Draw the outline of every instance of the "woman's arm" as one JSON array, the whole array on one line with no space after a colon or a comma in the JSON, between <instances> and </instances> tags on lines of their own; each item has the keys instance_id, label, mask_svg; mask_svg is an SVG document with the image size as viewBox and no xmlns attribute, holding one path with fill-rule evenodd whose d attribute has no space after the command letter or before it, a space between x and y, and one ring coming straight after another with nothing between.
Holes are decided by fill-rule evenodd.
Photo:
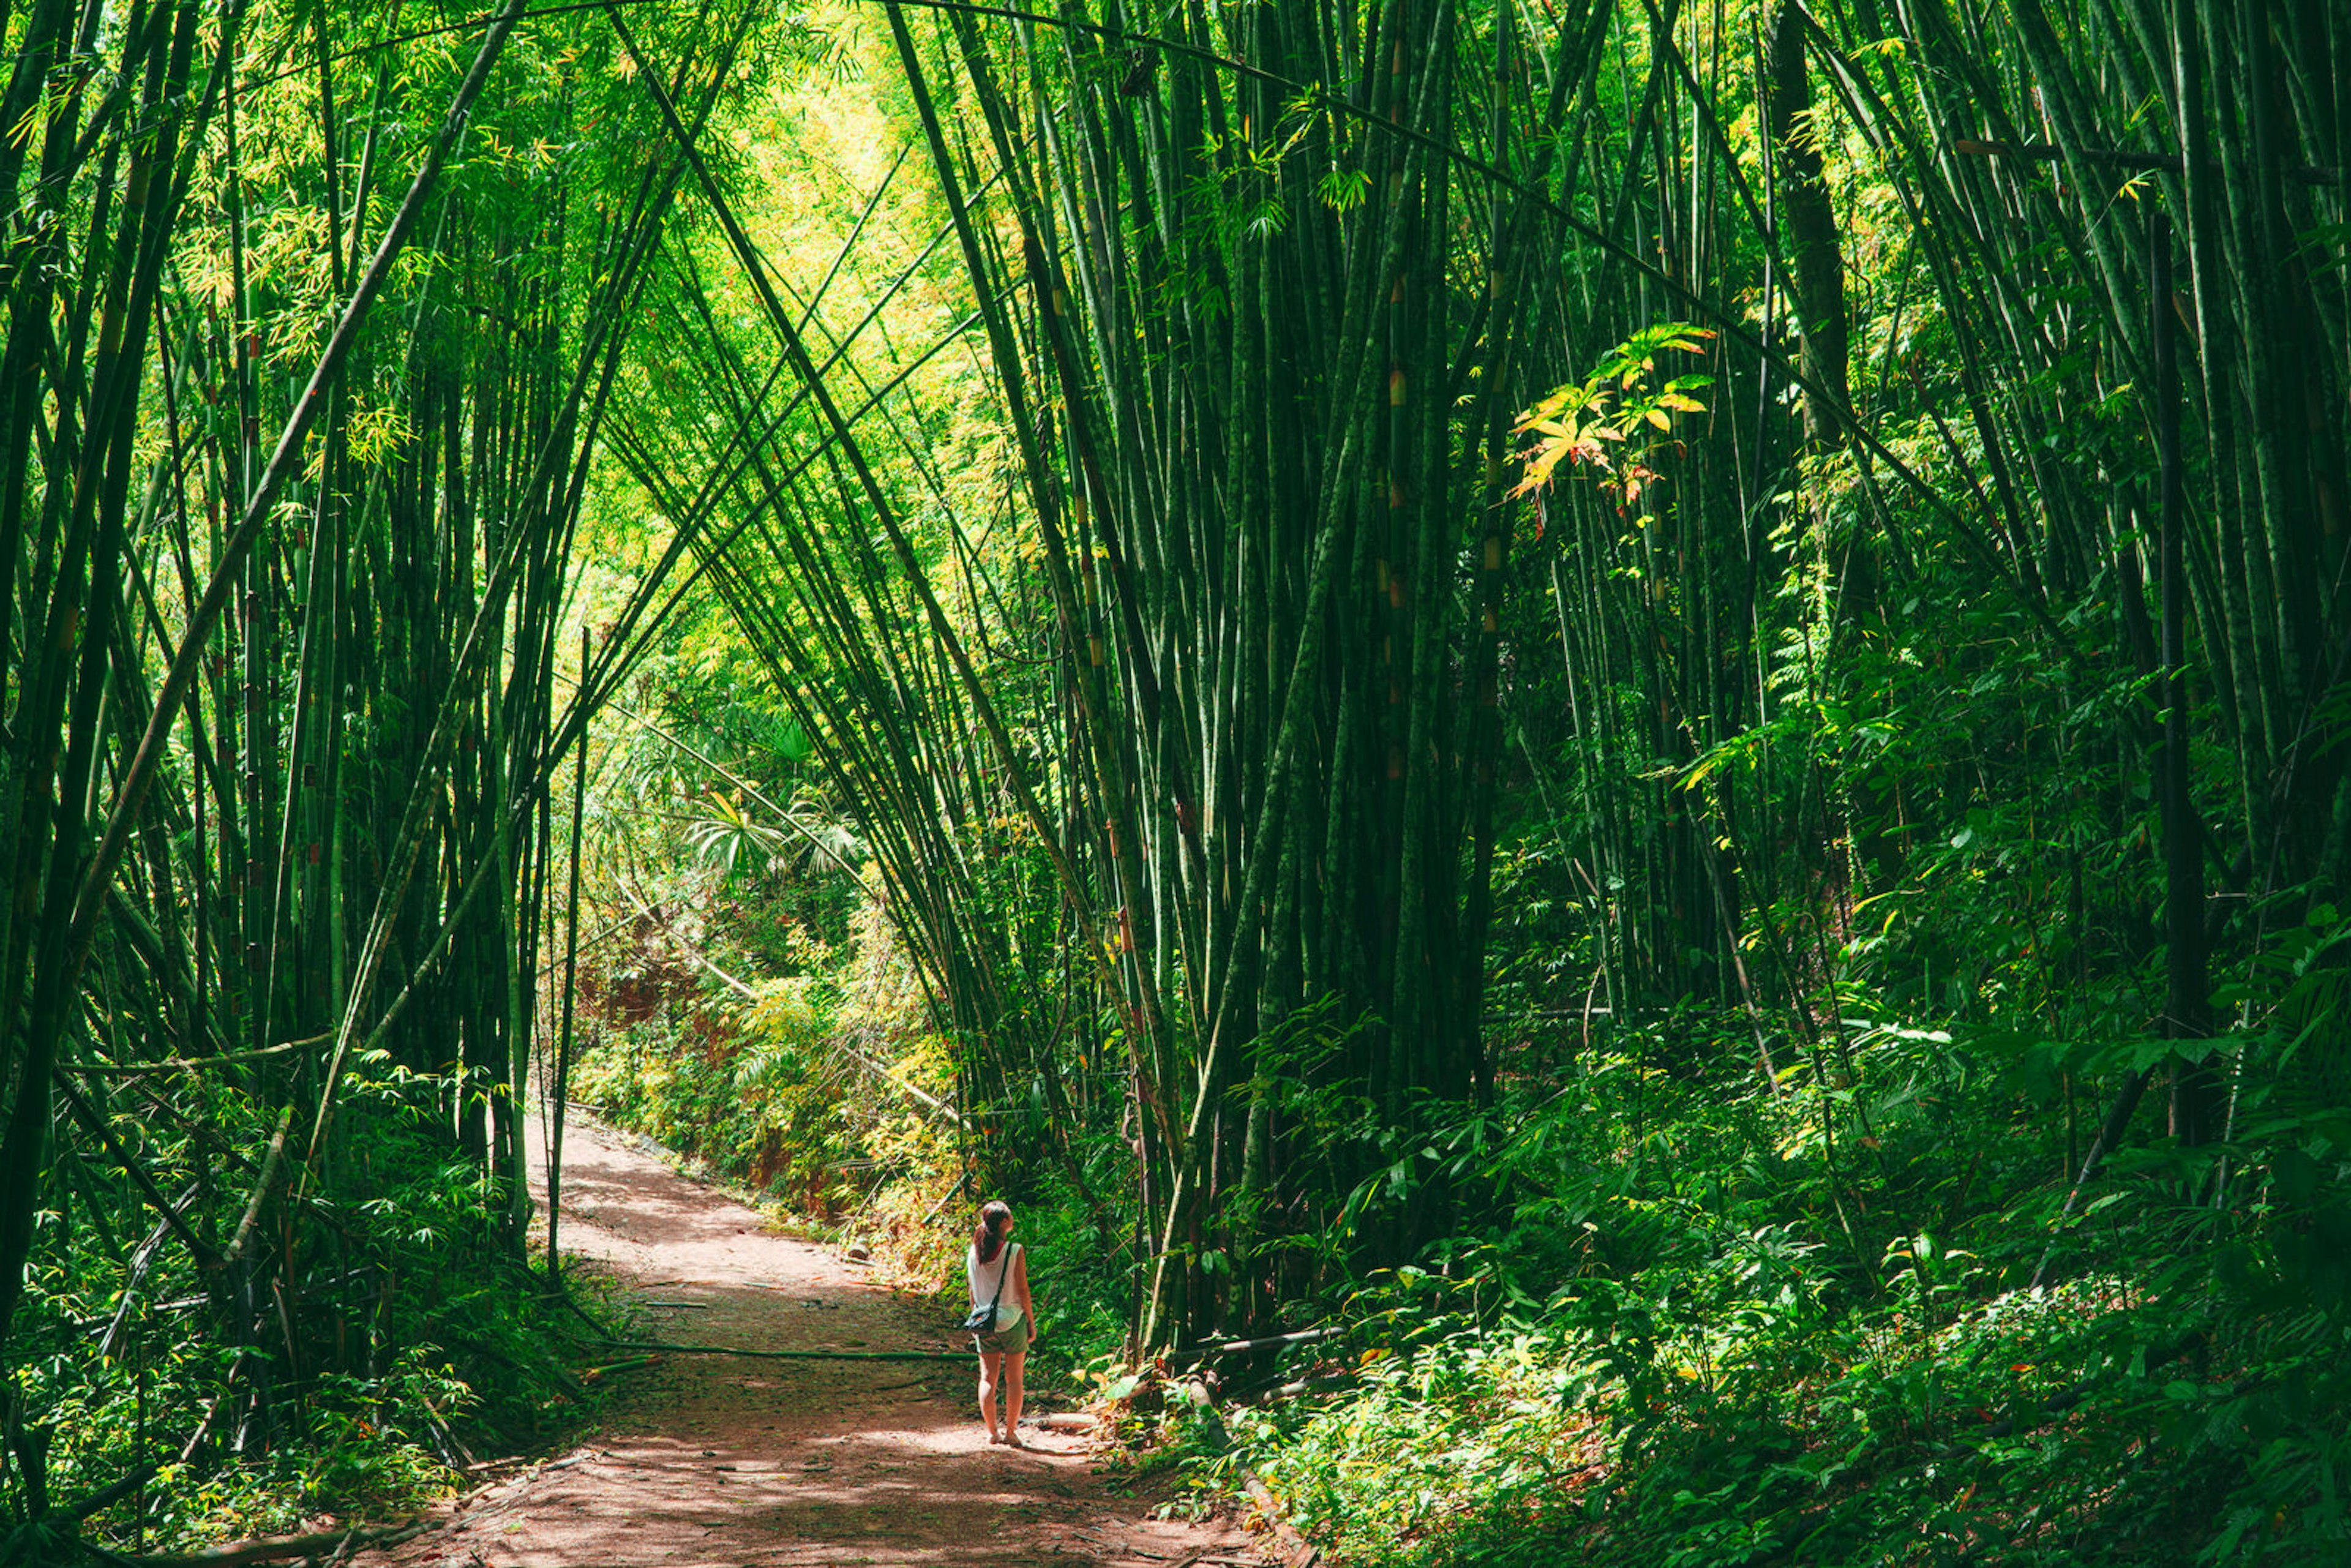
<instances>
[{"instance_id":1,"label":"woman's arm","mask_svg":"<svg viewBox=\"0 0 2351 1568\"><path fill-rule=\"evenodd\" d=\"M1020 1247L1012 1260L1013 1276L1011 1289L1031 1327L1032 1336L1037 1323L1036 1312L1029 1283L1026 1266L1026 1247Z\"/></svg>"}]
</instances>

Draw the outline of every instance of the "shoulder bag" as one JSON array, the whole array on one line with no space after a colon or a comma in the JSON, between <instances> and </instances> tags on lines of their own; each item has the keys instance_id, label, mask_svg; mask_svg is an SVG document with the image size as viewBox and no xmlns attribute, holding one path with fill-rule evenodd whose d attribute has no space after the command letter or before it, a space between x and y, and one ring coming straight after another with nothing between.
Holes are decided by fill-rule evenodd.
<instances>
[{"instance_id":1,"label":"shoulder bag","mask_svg":"<svg viewBox=\"0 0 2351 1568\"><path fill-rule=\"evenodd\" d=\"M995 1295L986 1306L973 1306L961 1326L962 1332L977 1334L985 1334L993 1332L996 1326L998 1305L1018 1244L1008 1244Z\"/></svg>"}]
</instances>

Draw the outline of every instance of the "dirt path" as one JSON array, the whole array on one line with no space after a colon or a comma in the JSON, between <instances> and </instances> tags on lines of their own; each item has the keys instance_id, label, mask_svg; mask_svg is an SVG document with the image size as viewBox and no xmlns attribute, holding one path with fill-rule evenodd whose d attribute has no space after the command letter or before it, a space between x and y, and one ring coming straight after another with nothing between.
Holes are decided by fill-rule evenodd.
<instances>
[{"instance_id":1,"label":"dirt path","mask_svg":"<svg viewBox=\"0 0 2351 1568\"><path fill-rule=\"evenodd\" d=\"M989 1447L976 1411L971 1363L768 1361L721 1356L665 1356L651 1367L611 1374L620 1387L603 1429L585 1446L473 1494L452 1508L450 1523L393 1552L361 1559L393 1568L618 1568L628 1565L774 1568L845 1564L923 1568L1040 1563L1129 1568L1225 1568L1269 1561L1246 1532L1223 1522L1197 1525L1150 1520L1151 1504L1097 1470L1083 1437L1023 1427L1028 1451ZM955 1346L944 1311L879 1288L828 1250L768 1233L760 1216L672 1170L610 1129L574 1120L566 1135L564 1251L620 1275L662 1341L759 1349L949 1349ZM1040 1260L1040 1296L1050 1289L1050 1260Z\"/></svg>"}]
</instances>

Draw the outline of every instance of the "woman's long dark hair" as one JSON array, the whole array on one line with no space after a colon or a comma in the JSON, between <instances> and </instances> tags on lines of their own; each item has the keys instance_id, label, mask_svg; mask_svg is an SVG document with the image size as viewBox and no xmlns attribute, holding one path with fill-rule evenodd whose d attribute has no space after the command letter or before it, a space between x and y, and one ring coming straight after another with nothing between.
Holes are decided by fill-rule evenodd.
<instances>
[{"instance_id":1,"label":"woman's long dark hair","mask_svg":"<svg viewBox=\"0 0 2351 1568\"><path fill-rule=\"evenodd\" d=\"M986 1204L981 1212L981 1224L975 1232L973 1242L978 1261L984 1265L993 1260L1003 1241L1003 1230L1010 1223L1011 1214L1008 1205L999 1199Z\"/></svg>"}]
</instances>

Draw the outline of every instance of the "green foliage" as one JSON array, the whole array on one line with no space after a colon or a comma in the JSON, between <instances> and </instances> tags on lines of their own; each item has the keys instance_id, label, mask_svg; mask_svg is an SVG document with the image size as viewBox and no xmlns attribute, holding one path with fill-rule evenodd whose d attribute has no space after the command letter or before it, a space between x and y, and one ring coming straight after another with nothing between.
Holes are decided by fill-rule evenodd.
<instances>
[{"instance_id":1,"label":"green foliage","mask_svg":"<svg viewBox=\"0 0 2351 1568\"><path fill-rule=\"evenodd\" d=\"M1287 1376L1345 1390L1233 1414L1237 1448L1194 1465L1208 1485L1255 1472L1341 1563L1880 1563L2321 1561L2347 1525L2330 1480L2346 1452L2351 1307L2341 1215L2351 1190L2351 1125L2335 1113L2248 1118L2229 1151L2138 1155L2068 1244L2075 1266L2060 1286L2024 1289L2051 1240L2046 1165L2053 1134L2015 1121L2016 1081L1933 1067L1980 1045L1940 1031L1875 1030L1857 1035L1834 1082L1792 1072L1779 1093L1754 1083L1726 1094L1736 1057L1693 1039L1625 1038L1539 1103L1520 1097L1434 1128L1359 1188L1349 1208L1357 1227L1391 1225L1419 1189L1442 1187L1469 1227L1430 1244L1423 1260L1331 1301L1343 1338L1293 1352ZM2184 1202L2224 1160L2237 1163L2241 1219Z\"/></svg>"},{"instance_id":2,"label":"green foliage","mask_svg":"<svg viewBox=\"0 0 2351 1568\"><path fill-rule=\"evenodd\" d=\"M182 1254L163 1249L145 1274L128 1286L114 1257L89 1246L48 1252L29 1282L22 1331L31 1349L16 1375L12 1418L40 1437L52 1502L68 1502L106 1488L144 1461L160 1467L143 1491L97 1511L78 1528L87 1539L124 1546L141 1531L150 1547L287 1531L325 1512L364 1519L399 1517L451 1490L466 1458L543 1445L588 1413L572 1402L579 1385L550 1354L563 1322L535 1281L516 1267L499 1229L496 1186L440 1136L412 1077L403 1092L396 1075L360 1085L350 1115L364 1127L360 1178L374 1196L339 1213L335 1240L304 1260L268 1337L246 1346L192 1332L233 1314L237 1302ZM217 1438L233 1451L172 1457L203 1414L218 1406ZM20 1500L7 1522L23 1533L57 1528L26 1517ZM335 1371L338 1342L355 1334L354 1353ZM114 1347L103 1359L86 1354L99 1340Z\"/></svg>"},{"instance_id":3,"label":"green foliage","mask_svg":"<svg viewBox=\"0 0 2351 1568\"><path fill-rule=\"evenodd\" d=\"M857 1196L843 1166L856 1157L850 1140L841 1070L824 1053L828 1009L810 977L795 977L764 982L752 999L738 1006L716 1001L673 1003L662 1017L629 1024L583 1056L574 1066L573 1092L624 1127L661 1141L727 1179L817 1219L830 1218Z\"/></svg>"},{"instance_id":4,"label":"green foliage","mask_svg":"<svg viewBox=\"0 0 2351 1568\"><path fill-rule=\"evenodd\" d=\"M1671 434L1677 414L1704 413L1704 406L1692 393L1713 384L1713 375L1696 371L1655 382L1660 353L1701 354L1714 332L1676 321L1646 328L1604 356L1582 382L1559 386L1517 417L1513 433L1537 437L1521 455L1524 472L1510 494L1526 495L1546 488L1561 463L1587 469L1621 511L1633 507L1659 476L1646 460L1658 434Z\"/></svg>"},{"instance_id":5,"label":"green foliage","mask_svg":"<svg viewBox=\"0 0 2351 1568\"><path fill-rule=\"evenodd\" d=\"M1188 1334L1329 1317L1347 1337L1296 1355L1307 1399L1213 1425L1177 1407L1176 1442L1215 1478L1259 1469L1345 1556L1368 1563L2325 1561L2343 1554L2351 928L2339 651L2344 371L2339 185L2237 188L2215 227L2191 181L2081 163L2089 146L2269 147L2282 162L2335 156L2285 61L2339 55L2334 12L2283 8L2204 72L2177 70L2142 0L2079 17L2029 3L1979 8L1955 44L1934 6L1594 7L1514 59L1515 8L1212 7L1130 53L1090 25L958 12L920 92L846 7L750 17L639 8L628 23L683 87L709 75L711 188L689 183L603 24L519 36L279 507L151 808L155 841L114 877L88 975L26 990L88 1018L108 1124L211 1234L235 1225L259 1150L319 1101L353 953L417 1004L388 1041L353 1053L338 1140L266 1202L253 1281L200 1277L173 1248L141 1276L145 1195L59 1119L49 1175L10 1188L32 1218L17 1423L47 1444L52 1490L87 1491L152 1448L149 1411L240 1389L217 1452L157 1483L167 1532L286 1522L298 1509L395 1507L434 1486L462 1428L521 1440L562 1385L531 1353L538 1310L515 1284L516 1037L539 1032L559 929L588 947L574 1092L723 1174L939 1277L960 1249L960 1186L1019 1202L1048 1283L1045 1365L1103 1369L1140 1322ZM119 172L190 105L228 101L140 80L137 30L102 5L89 47L33 69L56 143L10 275L11 736L25 886L78 887L83 798L99 810L252 464L468 60L467 34L396 4L372 16L264 3L222 64L245 87L183 158L192 213L175 230L126 221ZM553 673L529 653L575 616L611 635L580 910L551 910ZM2225 1089L2225 1135L2192 1150L2128 1127L2078 1201L2068 1192L2117 1088L2202 1063ZM133 257L141 406L114 434L87 369L114 257ZM2212 1039L2172 1039L2166 958L2213 943ZM568 354L603 324L633 331L584 418L554 412ZM136 1061L292 1041L249 1075L228 1062L149 1098ZM2186 422L2184 561L2166 565L2157 442ZM2158 576L2186 600L2184 699L2158 673ZM94 549L62 520L104 475L122 549ZM2158 212L2197 288L2161 298L2139 220ZM2213 883L2189 908L2160 876L2160 848L2187 842ZM2065 163L1954 140L2037 120ZM507 601L476 600L504 539L538 540ZM774 375L776 336L805 334L830 393ZM2152 351L2177 318L2193 392L2167 402ZM2156 735L2186 728L2190 788L2166 802ZM585 492L538 515L533 455L550 455ZM1802 22L1777 71L1721 61ZM70 747L26 693L77 691ZM617 257L657 256L642 291L603 292ZM52 749L96 758L86 788L41 775ZM446 662L496 626L496 651L454 685ZM899 157L943 110L941 167ZM708 209L726 196L749 255L722 245ZM2207 274L2234 280L2228 320L2208 319Z\"/></svg>"}]
</instances>

